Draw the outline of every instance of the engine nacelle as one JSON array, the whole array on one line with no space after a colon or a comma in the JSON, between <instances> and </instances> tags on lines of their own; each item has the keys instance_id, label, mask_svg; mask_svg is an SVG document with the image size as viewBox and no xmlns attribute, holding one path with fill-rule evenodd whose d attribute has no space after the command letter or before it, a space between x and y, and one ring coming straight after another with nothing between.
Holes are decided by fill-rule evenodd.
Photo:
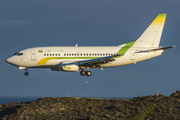
<instances>
[{"instance_id":1,"label":"engine nacelle","mask_svg":"<svg viewBox=\"0 0 180 120\"><path fill-rule=\"evenodd\" d=\"M61 71L65 71L74 72L78 72L79 68L77 65L73 64L71 65L61 64Z\"/></svg>"}]
</instances>

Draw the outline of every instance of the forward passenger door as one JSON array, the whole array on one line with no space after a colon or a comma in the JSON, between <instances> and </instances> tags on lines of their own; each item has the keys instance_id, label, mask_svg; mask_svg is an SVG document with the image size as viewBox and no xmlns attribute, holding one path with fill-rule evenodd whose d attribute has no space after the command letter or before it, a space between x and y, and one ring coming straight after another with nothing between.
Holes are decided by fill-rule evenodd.
<instances>
[{"instance_id":1,"label":"forward passenger door","mask_svg":"<svg viewBox=\"0 0 180 120\"><path fill-rule=\"evenodd\" d=\"M34 60L32 61L36 60L36 50L32 49L34 50L31 50L31 60Z\"/></svg>"}]
</instances>

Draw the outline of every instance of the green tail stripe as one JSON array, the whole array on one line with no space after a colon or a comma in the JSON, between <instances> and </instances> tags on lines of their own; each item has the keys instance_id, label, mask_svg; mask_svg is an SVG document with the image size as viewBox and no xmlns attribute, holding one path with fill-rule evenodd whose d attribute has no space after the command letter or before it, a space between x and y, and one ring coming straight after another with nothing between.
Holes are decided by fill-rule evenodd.
<instances>
[{"instance_id":1,"label":"green tail stripe","mask_svg":"<svg viewBox=\"0 0 180 120\"><path fill-rule=\"evenodd\" d=\"M117 54L125 54L128 50L128 49L132 47L136 41L133 41L128 43L118 51ZM122 56L116 56L118 57L114 57L114 58L118 58Z\"/></svg>"},{"instance_id":2,"label":"green tail stripe","mask_svg":"<svg viewBox=\"0 0 180 120\"><path fill-rule=\"evenodd\" d=\"M128 43L117 52L119 54L125 54L129 48L133 46L135 42L135 41L131 42Z\"/></svg>"}]
</instances>

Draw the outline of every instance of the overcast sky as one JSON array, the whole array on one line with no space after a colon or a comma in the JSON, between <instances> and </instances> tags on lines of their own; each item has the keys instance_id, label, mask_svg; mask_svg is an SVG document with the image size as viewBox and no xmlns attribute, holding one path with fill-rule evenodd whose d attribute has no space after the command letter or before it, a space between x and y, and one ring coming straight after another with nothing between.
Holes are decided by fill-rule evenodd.
<instances>
[{"instance_id":1,"label":"overcast sky","mask_svg":"<svg viewBox=\"0 0 180 120\"><path fill-rule=\"evenodd\" d=\"M0 0L0 47L1 51L0 60L0 96L29 96L48 97L52 96L59 97L65 97L68 92L70 96L77 97L133 97L151 95L158 93L165 95L169 95L177 90L180 90L180 46L180 1L176 0L171 1L169 0L100 0L89 0L91 1L79 0L72 1L64 0L18 0L14 1L10 0ZM102 71L101 69L91 69L92 73L92 77L81 76L79 72L70 73L66 72L55 72L48 69L29 69L29 77L24 76L24 71L6 63L5 59L17 51L27 48L43 46L75 46L76 43L80 46L115 46L136 40L159 13L167 13L167 17L162 36L160 46L166 47L174 45L179 47L166 50L161 56L135 64L112 68L106 68Z\"/></svg>"}]
</instances>

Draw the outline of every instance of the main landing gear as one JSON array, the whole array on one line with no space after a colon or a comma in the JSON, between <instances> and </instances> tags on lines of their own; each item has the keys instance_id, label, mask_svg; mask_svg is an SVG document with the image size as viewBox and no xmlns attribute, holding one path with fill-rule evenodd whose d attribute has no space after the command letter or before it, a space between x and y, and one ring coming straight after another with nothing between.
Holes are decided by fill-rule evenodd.
<instances>
[{"instance_id":1,"label":"main landing gear","mask_svg":"<svg viewBox=\"0 0 180 120\"><path fill-rule=\"evenodd\" d=\"M82 69L83 70L79 73L83 76L87 75L85 76L91 76L92 74L92 72L88 70L90 69L88 68L87 67L87 71L86 71Z\"/></svg>"}]
</instances>

